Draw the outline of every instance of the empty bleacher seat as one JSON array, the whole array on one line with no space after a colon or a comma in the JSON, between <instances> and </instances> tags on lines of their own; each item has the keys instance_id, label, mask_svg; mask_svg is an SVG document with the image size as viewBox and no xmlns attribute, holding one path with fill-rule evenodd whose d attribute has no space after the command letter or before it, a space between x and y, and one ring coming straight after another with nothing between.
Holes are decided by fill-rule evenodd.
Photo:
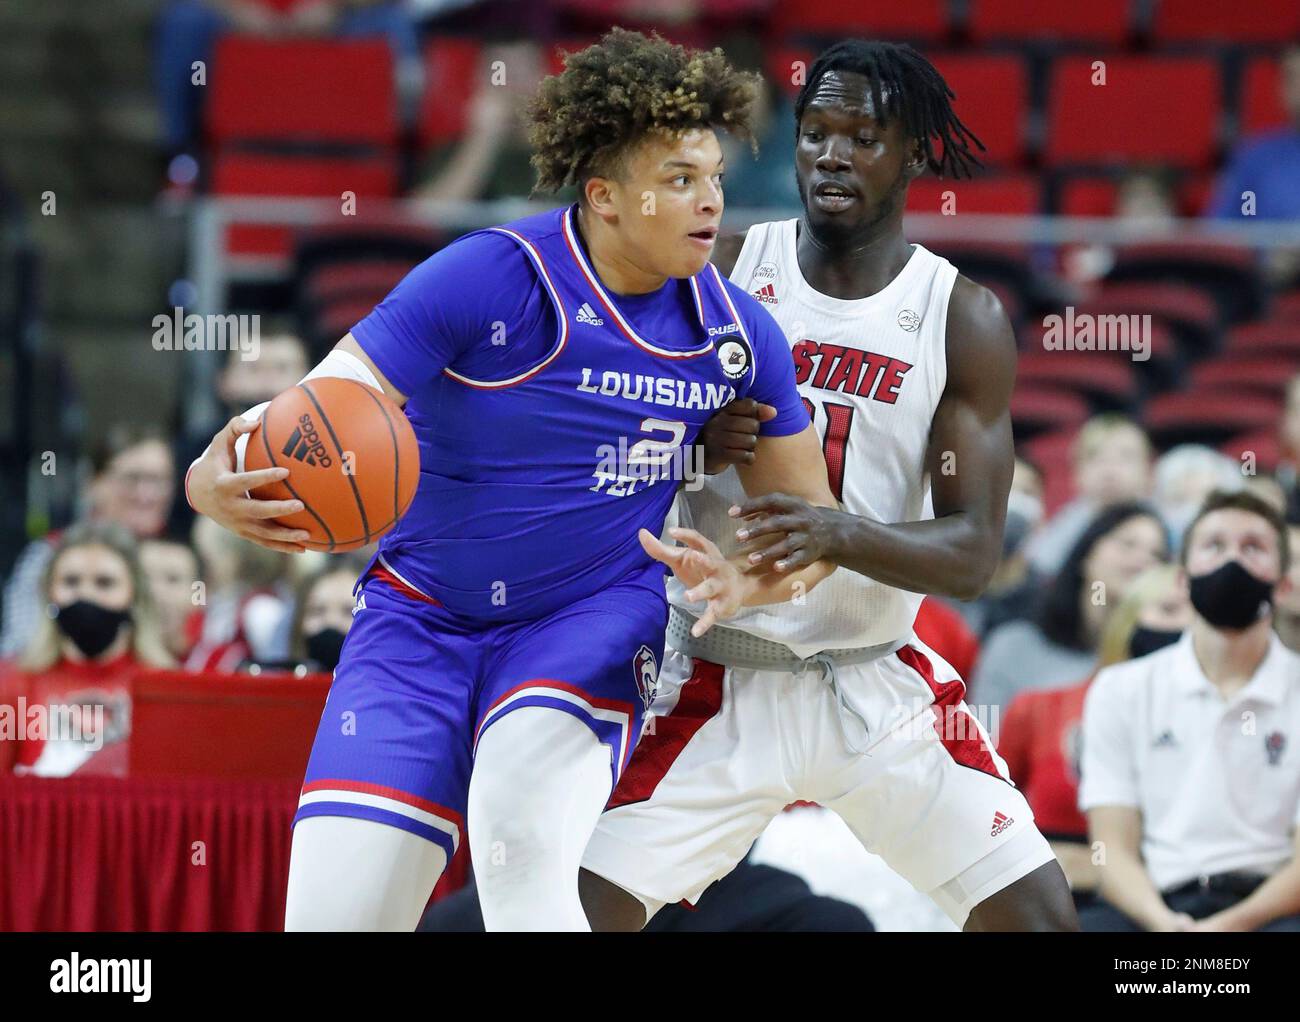
<instances>
[{"instance_id":1,"label":"empty bleacher seat","mask_svg":"<svg viewBox=\"0 0 1300 1022\"><path fill-rule=\"evenodd\" d=\"M1039 211L1041 199L1039 179L1029 175L981 175L975 178L959 180L941 179L928 175L913 181L908 190L907 211L918 213L944 213L948 215L971 213L1014 215L1032 215Z\"/></svg>"},{"instance_id":2,"label":"empty bleacher seat","mask_svg":"<svg viewBox=\"0 0 1300 1022\"><path fill-rule=\"evenodd\" d=\"M1045 432L1079 427L1087 419L1090 411L1088 402L1077 393L1052 388L1017 385L1011 397L1010 408L1014 434L1018 441L1026 440Z\"/></svg>"},{"instance_id":3,"label":"empty bleacher seat","mask_svg":"<svg viewBox=\"0 0 1300 1022\"><path fill-rule=\"evenodd\" d=\"M967 24L970 35L978 43L1005 40L1026 42L1053 41L1099 43L1115 46L1123 44L1130 35L1133 0L1095 0L1082 4L1064 4L1034 0L971 0Z\"/></svg>"},{"instance_id":4,"label":"empty bleacher seat","mask_svg":"<svg viewBox=\"0 0 1300 1022\"><path fill-rule=\"evenodd\" d=\"M1081 394L1098 410L1128 410L1138 396L1138 385L1132 362L1108 357L1108 353L1077 351L1038 351L1021 353L1018 362L1016 383L1035 388L1048 387Z\"/></svg>"},{"instance_id":5,"label":"empty bleacher seat","mask_svg":"<svg viewBox=\"0 0 1300 1022\"><path fill-rule=\"evenodd\" d=\"M1293 0L1249 0L1230 4L1222 0L1157 0L1152 33L1157 43L1186 42L1191 41L1213 43L1268 43L1291 38L1300 33L1300 5Z\"/></svg>"},{"instance_id":6,"label":"empty bleacher seat","mask_svg":"<svg viewBox=\"0 0 1300 1022\"><path fill-rule=\"evenodd\" d=\"M1216 387L1210 390L1192 390L1159 395L1150 399L1145 405L1143 417L1144 423L1155 444L1162 449L1181 443L1201 443L1217 447L1240 433L1275 427L1281 416L1282 401L1262 395L1251 395L1249 400L1227 388Z\"/></svg>"},{"instance_id":7,"label":"empty bleacher seat","mask_svg":"<svg viewBox=\"0 0 1300 1022\"><path fill-rule=\"evenodd\" d=\"M811 35L838 38L854 35L886 39L900 39L932 42L943 38L950 30L948 0L910 0L906 3L865 3L861 0L783 0L776 7L772 20L773 36L780 38Z\"/></svg>"},{"instance_id":8,"label":"empty bleacher seat","mask_svg":"<svg viewBox=\"0 0 1300 1022\"><path fill-rule=\"evenodd\" d=\"M1247 136L1286 126L1290 119L1282 103L1281 90L1281 72L1278 60L1271 57L1255 57L1247 63L1242 76L1239 112L1239 134Z\"/></svg>"},{"instance_id":9,"label":"empty bleacher seat","mask_svg":"<svg viewBox=\"0 0 1300 1022\"><path fill-rule=\"evenodd\" d=\"M1115 54L1104 57L1063 57L1054 62L1050 74L1045 161L1053 166L1128 165L1142 161L1191 168L1207 167L1215 152L1221 104L1219 64L1207 57L1128 56ZM1094 60L1104 62L1105 84L1094 84Z\"/></svg>"},{"instance_id":10,"label":"empty bleacher seat","mask_svg":"<svg viewBox=\"0 0 1300 1022\"><path fill-rule=\"evenodd\" d=\"M392 56L385 40L268 40L235 35L223 37L218 44L210 76L211 92L206 118L209 139L216 144L247 141L299 142L386 146L397 142L399 129Z\"/></svg>"},{"instance_id":11,"label":"empty bleacher seat","mask_svg":"<svg viewBox=\"0 0 1300 1022\"><path fill-rule=\"evenodd\" d=\"M986 165L1020 164L1026 154L1025 133L1029 107L1028 77L1025 62L1017 55L964 53L936 55L932 59L955 96L954 108L961 120L984 144L987 152L977 154Z\"/></svg>"}]
</instances>

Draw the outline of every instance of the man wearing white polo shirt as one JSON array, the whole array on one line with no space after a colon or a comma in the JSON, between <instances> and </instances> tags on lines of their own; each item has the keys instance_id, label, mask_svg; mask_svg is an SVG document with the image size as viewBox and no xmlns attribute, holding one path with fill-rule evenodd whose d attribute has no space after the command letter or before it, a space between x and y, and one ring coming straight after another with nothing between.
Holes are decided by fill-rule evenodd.
<instances>
[{"instance_id":1,"label":"man wearing white polo shirt","mask_svg":"<svg viewBox=\"0 0 1300 1022\"><path fill-rule=\"evenodd\" d=\"M1101 869L1101 902L1079 913L1083 930L1300 930L1300 656L1284 647L1271 628L1273 597L1289 592L1290 551L1285 523L1274 509L1250 493L1215 493L1209 497L1185 533L1181 569L1194 611L1193 624L1176 643L1150 655L1100 671L1088 692L1084 711L1080 806L1088 815L1091 838Z\"/></svg>"}]
</instances>

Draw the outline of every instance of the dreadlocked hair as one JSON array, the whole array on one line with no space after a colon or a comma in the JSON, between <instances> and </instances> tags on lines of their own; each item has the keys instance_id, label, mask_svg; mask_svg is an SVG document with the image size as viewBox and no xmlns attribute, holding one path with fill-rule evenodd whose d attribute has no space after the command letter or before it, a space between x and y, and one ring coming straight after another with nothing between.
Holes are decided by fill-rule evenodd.
<instances>
[{"instance_id":1,"label":"dreadlocked hair","mask_svg":"<svg viewBox=\"0 0 1300 1022\"><path fill-rule=\"evenodd\" d=\"M563 73L545 78L529 108L529 138L534 151L531 161L538 178L535 191L555 191L569 184L581 185L592 176L615 176L628 149L653 132L670 136L694 129L722 127L753 144L751 125L752 109L762 83L758 75L733 69L720 49L691 52L660 37L614 28L594 45L566 56Z\"/></svg>"},{"instance_id":2,"label":"dreadlocked hair","mask_svg":"<svg viewBox=\"0 0 1300 1022\"><path fill-rule=\"evenodd\" d=\"M970 177L972 168L982 165L972 149L972 143L983 153L986 147L956 116L950 102L955 96L937 69L923 55L907 44L850 39L833 44L818 56L795 102L796 138L804 110L817 85L827 73L838 71L858 73L869 79L874 108L883 122L900 116L907 136L920 141L929 170L942 177ZM936 156L935 141L942 143L942 155Z\"/></svg>"}]
</instances>

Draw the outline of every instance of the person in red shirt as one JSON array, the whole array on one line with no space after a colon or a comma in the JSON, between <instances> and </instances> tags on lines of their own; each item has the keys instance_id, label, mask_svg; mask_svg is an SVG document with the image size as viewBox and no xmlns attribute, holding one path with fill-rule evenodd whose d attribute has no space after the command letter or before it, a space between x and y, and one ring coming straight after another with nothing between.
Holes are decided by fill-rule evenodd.
<instances>
[{"instance_id":1,"label":"person in red shirt","mask_svg":"<svg viewBox=\"0 0 1300 1022\"><path fill-rule=\"evenodd\" d=\"M17 664L1 684L16 727L11 741L0 741L0 768L40 776L67 776L74 773L124 776L126 769L126 742L130 729L130 681L142 668L174 666L159 632L148 587L140 566L133 537L119 526L109 523L84 523L64 532L42 579L41 591L47 605Z\"/></svg>"},{"instance_id":2,"label":"person in red shirt","mask_svg":"<svg viewBox=\"0 0 1300 1022\"><path fill-rule=\"evenodd\" d=\"M1071 685L1022 693L1013 699L1001 722L998 751L1032 809L1037 824L1060 861L1077 903L1086 903L1094 895L1099 879L1087 838L1087 820L1078 808L1079 762L1084 702L1092 677ZM1137 578L1103 629L1098 669L1156 651L1175 641L1190 621L1191 611L1186 592L1177 585L1177 567L1162 565L1149 569Z\"/></svg>"}]
</instances>

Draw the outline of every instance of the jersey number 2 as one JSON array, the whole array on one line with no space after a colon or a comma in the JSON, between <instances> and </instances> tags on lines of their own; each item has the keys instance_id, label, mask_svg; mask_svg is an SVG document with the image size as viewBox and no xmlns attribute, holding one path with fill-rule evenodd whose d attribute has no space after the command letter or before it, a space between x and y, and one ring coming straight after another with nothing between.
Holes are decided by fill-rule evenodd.
<instances>
[{"instance_id":1,"label":"jersey number 2","mask_svg":"<svg viewBox=\"0 0 1300 1022\"><path fill-rule=\"evenodd\" d=\"M846 450L855 408L851 405L828 402L823 402L826 419L822 445L831 489L835 498L842 501L842 491L846 460ZM812 421L816 423L815 406L810 399L803 397L802 401Z\"/></svg>"}]
</instances>

